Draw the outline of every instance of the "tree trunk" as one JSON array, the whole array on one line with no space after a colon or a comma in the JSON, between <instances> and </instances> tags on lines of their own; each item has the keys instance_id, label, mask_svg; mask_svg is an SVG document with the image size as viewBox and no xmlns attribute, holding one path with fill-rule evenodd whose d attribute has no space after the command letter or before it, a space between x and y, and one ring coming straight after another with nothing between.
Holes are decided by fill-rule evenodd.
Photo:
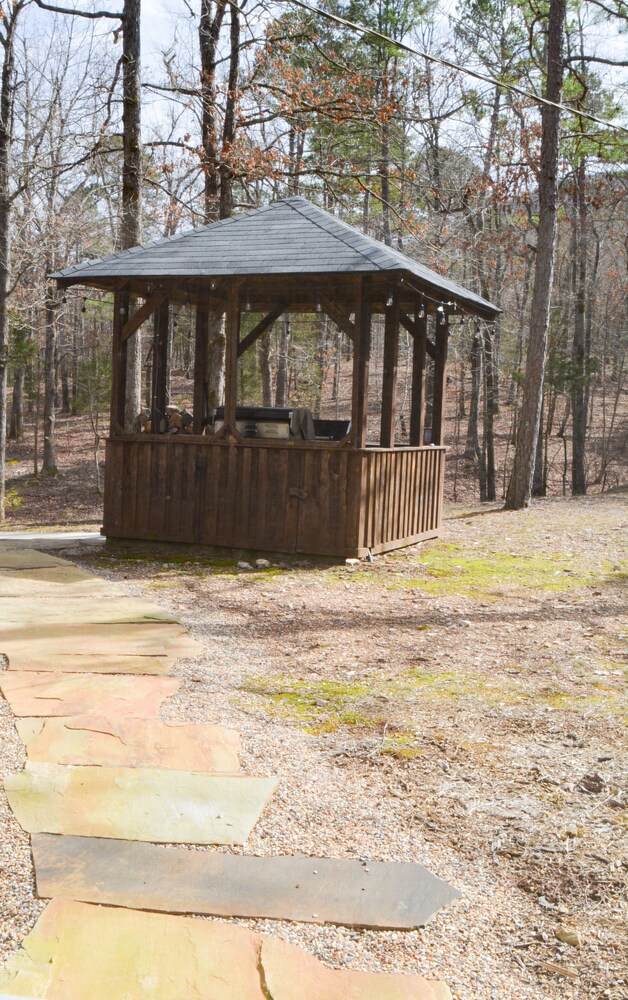
<instances>
[{"instance_id":1,"label":"tree trunk","mask_svg":"<svg viewBox=\"0 0 628 1000\"><path fill-rule=\"evenodd\" d=\"M142 144L141 139L141 49L140 28L141 0L124 0L123 17L123 48L122 61L123 83L123 154L120 247L126 249L141 243ZM127 341L127 360L125 414L125 429L130 430L141 408L142 380L142 344L141 333L138 329Z\"/></svg>"},{"instance_id":2,"label":"tree trunk","mask_svg":"<svg viewBox=\"0 0 628 1000\"><path fill-rule=\"evenodd\" d=\"M577 169L576 186L575 250L573 264L573 278L575 302L574 331L572 345L572 385L571 390L572 412L572 495L586 495L585 450L587 423L587 385L586 330L585 326L587 279L587 241L586 166L584 158L581 158Z\"/></svg>"},{"instance_id":3,"label":"tree trunk","mask_svg":"<svg viewBox=\"0 0 628 1000\"><path fill-rule=\"evenodd\" d=\"M471 393L464 458L471 459L477 455L479 406L481 379L481 361L482 353L479 333L476 328L472 343L470 355L471 389Z\"/></svg>"},{"instance_id":4,"label":"tree trunk","mask_svg":"<svg viewBox=\"0 0 628 1000\"><path fill-rule=\"evenodd\" d=\"M200 80L201 108L201 142L202 146L201 161L204 177L204 214L206 223L219 219L219 156L217 140L217 126L216 115L217 99L216 66L218 42L228 0L201 0L199 27L199 43L201 67Z\"/></svg>"},{"instance_id":5,"label":"tree trunk","mask_svg":"<svg viewBox=\"0 0 628 1000\"><path fill-rule=\"evenodd\" d=\"M505 509L517 510L528 506L530 500L540 419L554 266L557 211L560 110L556 107L543 105L541 112L542 127L541 158L539 180L539 221L530 331L522 404L513 469L506 497ZM566 0L550 0L548 27L546 99L555 102L560 101L564 68L562 54Z\"/></svg>"},{"instance_id":6,"label":"tree trunk","mask_svg":"<svg viewBox=\"0 0 628 1000\"><path fill-rule=\"evenodd\" d=\"M44 314L45 320L44 386L43 433L43 452L42 473L50 475L57 475L55 439L54 438L55 424L55 394L56 370L55 361L56 339L55 294L52 286L48 285L46 290Z\"/></svg>"},{"instance_id":7,"label":"tree trunk","mask_svg":"<svg viewBox=\"0 0 628 1000\"><path fill-rule=\"evenodd\" d=\"M23 438L24 395L25 374L26 370L24 365L20 365L14 371L12 400L12 404L9 433L9 437L15 441Z\"/></svg>"},{"instance_id":8,"label":"tree trunk","mask_svg":"<svg viewBox=\"0 0 628 1000\"><path fill-rule=\"evenodd\" d=\"M486 501L494 501L496 497L496 480L495 457L494 428L494 418L497 412L496 400L497 390L496 368L494 354L494 333L485 323L483 332L482 343L484 382L484 451L486 463Z\"/></svg>"},{"instance_id":9,"label":"tree trunk","mask_svg":"<svg viewBox=\"0 0 628 1000\"><path fill-rule=\"evenodd\" d=\"M10 282L11 254L11 234L10 225L11 207L10 184L10 155L12 139L15 86L14 74L15 64L14 42L17 20L22 7L21 2L11 6L4 15L2 30L3 63L0 84L0 524L5 520L6 435L7 429L7 372L9 337L8 303Z\"/></svg>"},{"instance_id":10,"label":"tree trunk","mask_svg":"<svg viewBox=\"0 0 628 1000\"><path fill-rule=\"evenodd\" d=\"M290 323L290 315L286 313L283 318L283 322L281 325L281 334L277 370L275 405L282 408L286 405L288 393L288 366L291 330Z\"/></svg>"},{"instance_id":11,"label":"tree trunk","mask_svg":"<svg viewBox=\"0 0 628 1000\"><path fill-rule=\"evenodd\" d=\"M270 334L266 333L260 337L258 351L258 357L261 377L262 389L262 400L263 406L268 407L272 406L272 385L270 363Z\"/></svg>"}]
</instances>

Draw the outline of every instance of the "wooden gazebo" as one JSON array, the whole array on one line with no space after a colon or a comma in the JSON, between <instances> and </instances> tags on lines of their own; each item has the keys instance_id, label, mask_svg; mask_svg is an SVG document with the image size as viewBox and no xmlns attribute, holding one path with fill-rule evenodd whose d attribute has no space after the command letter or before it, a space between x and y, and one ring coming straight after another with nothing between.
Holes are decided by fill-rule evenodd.
<instances>
[{"instance_id":1,"label":"wooden gazebo","mask_svg":"<svg viewBox=\"0 0 628 1000\"><path fill-rule=\"evenodd\" d=\"M444 468L443 426L449 325L452 314L471 314L491 321L499 311L494 305L397 251L375 241L298 196L178 235L67 268L54 276L60 286L85 285L114 292L111 426L106 451L104 533L109 537L173 541L269 551L354 556L382 552L437 535L440 524ZM237 399L239 358L288 309L290 313L324 311L353 344L351 420L338 440L289 437L281 440L243 435ZM186 302L196 308L193 434L163 434L168 391L169 305ZM130 433L123 431L128 339L153 316L151 433ZM385 316L382 402L378 445L366 444L372 315ZM214 423L206 400L209 319L224 315L226 344L224 406ZM409 446L395 444L397 371L400 327L410 332L413 343ZM430 443L424 445L427 357L433 358ZM241 339L241 314L245 309L262 317Z\"/></svg>"}]
</instances>

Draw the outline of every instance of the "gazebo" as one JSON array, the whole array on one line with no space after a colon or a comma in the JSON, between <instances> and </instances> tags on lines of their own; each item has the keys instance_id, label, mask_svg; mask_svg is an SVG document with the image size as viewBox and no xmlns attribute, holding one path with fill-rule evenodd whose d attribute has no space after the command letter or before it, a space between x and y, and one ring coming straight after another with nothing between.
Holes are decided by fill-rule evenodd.
<instances>
[{"instance_id":1,"label":"gazebo","mask_svg":"<svg viewBox=\"0 0 628 1000\"><path fill-rule=\"evenodd\" d=\"M164 540L255 550L358 557L407 545L437 535L441 517L445 451L443 433L449 327L452 315L471 314L491 322L500 311L491 303L401 253L370 238L297 195L178 235L66 268L53 276L61 287L84 285L114 293L111 422L106 454L103 534L113 538ZM238 360L285 313L325 312L353 344L351 418L339 431L316 420L314 433L295 433L291 410L286 411L292 430L281 437L266 435L264 414L238 408ZM168 404L169 308L184 302L195 306L193 434L167 434L163 418ZM153 316L151 432L131 433L124 430L127 352L130 339ZM383 377L377 444L367 443L367 428L372 316L384 315ZM412 335L412 367L408 445L395 442L400 328ZM208 337L211 318L225 317L224 405L218 412L208 407ZM430 442L425 445L426 375L428 357L433 360ZM245 337L240 335L243 311L261 315Z\"/></svg>"}]
</instances>

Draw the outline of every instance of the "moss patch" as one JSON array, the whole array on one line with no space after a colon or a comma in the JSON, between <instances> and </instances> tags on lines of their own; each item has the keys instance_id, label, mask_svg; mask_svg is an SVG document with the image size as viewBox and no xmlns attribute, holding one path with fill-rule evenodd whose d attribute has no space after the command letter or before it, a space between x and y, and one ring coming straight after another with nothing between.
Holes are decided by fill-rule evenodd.
<instances>
[{"instance_id":1,"label":"moss patch","mask_svg":"<svg viewBox=\"0 0 628 1000\"><path fill-rule=\"evenodd\" d=\"M475 555L467 548L453 543L434 543L414 558L403 554L388 557L385 563L372 568L366 566L351 572L335 569L328 572L328 581L366 585L382 585L389 589L414 589L434 595L446 594L482 597L499 594L512 590L523 591L563 592L586 586L625 583L626 573L624 567L605 562L595 567L572 556L551 553L531 554L506 552L501 550Z\"/></svg>"}]
</instances>

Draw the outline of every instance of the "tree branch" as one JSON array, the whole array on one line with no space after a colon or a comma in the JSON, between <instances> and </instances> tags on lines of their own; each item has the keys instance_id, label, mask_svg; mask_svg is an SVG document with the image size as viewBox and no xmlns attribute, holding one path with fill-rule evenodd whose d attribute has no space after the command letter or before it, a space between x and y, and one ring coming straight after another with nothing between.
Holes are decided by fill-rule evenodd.
<instances>
[{"instance_id":1,"label":"tree branch","mask_svg":"<svg viewBox=\"0 0 628 1000\"><path fill-rule=\"evenodd\" d=\"M34 0L37 6L41 9L55 13L77 16L88 19L95 19L106 18L123 21L124 17L123 12L118 13L107 11L86 12L70 8L66 8L51 4L46 3L45 0Z\"/></svg>"}]
</instances>

